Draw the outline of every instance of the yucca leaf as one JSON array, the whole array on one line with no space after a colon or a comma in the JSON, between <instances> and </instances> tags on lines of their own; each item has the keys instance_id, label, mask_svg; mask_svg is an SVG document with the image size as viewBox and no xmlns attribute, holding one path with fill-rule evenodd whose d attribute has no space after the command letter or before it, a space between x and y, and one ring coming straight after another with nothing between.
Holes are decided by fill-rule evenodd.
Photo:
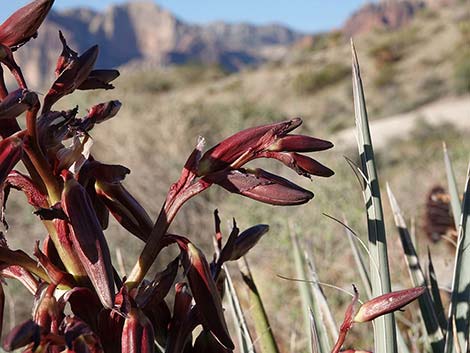
<instances>
[{"instance_id":1,"label":"yucca leaf","mask_svg":"<svg viewBox=\"0 0 470 353\"><path fill-rule=\"evenodd\" d=\"M255 283L247 261L245 257L238 260L238 264L243 279L249 292L250 311L252 315L257 336L260 345L261 353L278 353L280 352L273 333L264 307L263 302Z\"/></svg>"},{"instance_id":2,"label":"yucca leaf","mask_svg":"<svg viewBox=\"0 0 470 353\"><path fill-rule=\"evenodd\" d=\"M308 269L309 269L311 279L312 279L310 287L314 302L319 304L317 304L322 315L323 321L327 330L330 334L331 340L336 341L339 334L338 330L338 326L334 318L334 316L328 304L327 299L320 284L317 273L313 256L311 252L306 252L305 257Z\"/></svg>"},{"instance_id":3,"label":"yucca leaf","mask_svg":"<svg viewBox=\"0 0 470 353\"><path fill-rule=\"evenodd\" d=\"M230 274L227 267L224 266L226 277L226 294L231 306L238 337L239 341L239 349L241 353L256 353L256 351L248 327L245 316L242 309Z\"/></svg>"},{"instance_id":4,"label":"yucca leaf","mask_svg":"<svg viewBox=\"0 0 470 353\"><path fill-rule=\"evenodd\" d=\"M376 273L372 267L370 272L373 296L378 296L391 291L390 275L389 270L386 237L380 192L375 160L369 126L365 99L358 61L354 46L351 40L353 58L352 67L353 75L352 79L353 87L353 93L358 142L358 147L361 160L362 170L367 179L365 187L364 195L367 211L369 242L369 248L371 255L371 268L374 262L378 265L379 273ZM374 331L375 353L397 353L395 322L393 312L375 320Z\"/></svg>"},{"instance_id":5,"label":"yucca leaf","mask_svg":"<svg viewBox=\"0 0 470 353\"><path fill-rule=\"evenodd\" d=\"M427 283L418 258L402 213L389 185L387 183L387 190L391 207L404 252L406 265L407 264L412 282L415 287L422 286L426 288L424 293L418 299L422 317L425 325L428 339L434 353L442 353L444 346L444 336L441 330L430 292L427 287Z\"/></svg>"},{"instance_id":6,"label":"yucca leaf","mask_svg":"<svg viewBox=\"0 0 470 353\"><path fill-rule=\"evenodd\" d=\"M433 300L434 307L436 312L439 323L444 334L447 327L447 321L445 317L445 312L443 304L441 299L439 287L438 285L436 273L435 273L430 251L428 247L428 269L429 283L431 287L431 292Z\"/></svg>"},{"instance_id":7,"label":"yucca leaf","mask_svg":"<svg viewBox=\"0 0 470 353\"><path fill-rule=\"evenodd\" d=\"M444 160L447 178L448 186L450 197L452 212L454 221L456 228L459 224L461 213L461 205L460 196L451 160L445 143L443 145Z\"/></svg>"},{"instance_id":8,"label":"yucca leaf","mask_svg":"<svg viewBox=\"0 0 470 353\"><path fill-rule=\"evenodd\" d=\"M358 270L360 274L363 285L366 290L367 298L370 299L372 298L372 292L368 270L366 266L366 262L364 258L363 251L362 253L356 243L361 240L360 239L347 224L345 220L342 224L343 225L349 240ZM409 349L400 330L399 330L397 325L396 327L397 337L397 342L398 352L403 353L410 353Z\"/></svg>"},{"instance_id":9,"label":"yucca leaf","mask_svg":"<svg viewBox=\"0 0 470 353\"><path fill-rule=\"evenodd\" d=\"M310 316L310 309L312 310L318 339L319 353L328 353L331 349L330 341L329 341L326 327L320 307L319 303L314 293L311 289L315 284L306 283L308 276L306 272L306 265L300 247L301 249L298 238L295 231L290 231L292 242L294 260L297 278L300 279L298 286L301 297L302 305L302 311L307 334L311 331ZM316 282L317 278L314 278L314 282Z\"/></svg>"},{"instance_id":10,"label":"yucca leaf","mask_svg":"<svg viewBox=\"0 0 470 353\"><path fill-rule=\"evenodd\" d=\"M458 237L458 245L456 251L450 309L449 309L445 350L446 353L458 353L457 346L466 347L466 340L468 336L470 311L470 236L468 232L470 229L470 168L467 173L465 191L462 206L462 214L460 218ZM453 322L455 318L455 334L452 328Z\"/></svg>"},{"instance_id":11,"label":"yucca leaf","mask_svg":"<svg viewBox=\"0 0 470 353\"><path fill-rule=\"evenodd\" d=\"M312 310L310 308L309 313L310 322L311 330L311 353L321 353L319 343L319 338L314 315Z\"/></svg>"},{"instance_id":12,"label":"yucca leaf","mask_svg":"<svg viewBox=\"0 0 470 353\"><path fill-rule=\"evenodd\" d=\"M398 352L401 353L410 353L410 351L405 341L402 333L398 328L398 326L396 326L397 336L397 342Z\"/></svg>"},{"instance_id":13,"label":"yucca leaf","mask_svg":"<svg viewBox=\"0 0 470 353\"><path fill-rule=\"evenodd\" d=\"M368 298L372 298L372 294L371 283L370 279L369 272L366 266L366 261L362 253L357 245L358 240L352 231L347 225L345 220L344 222L344 228L349 241L355 262L358 270L366 293Z\"/></svg>"}]
</instances>

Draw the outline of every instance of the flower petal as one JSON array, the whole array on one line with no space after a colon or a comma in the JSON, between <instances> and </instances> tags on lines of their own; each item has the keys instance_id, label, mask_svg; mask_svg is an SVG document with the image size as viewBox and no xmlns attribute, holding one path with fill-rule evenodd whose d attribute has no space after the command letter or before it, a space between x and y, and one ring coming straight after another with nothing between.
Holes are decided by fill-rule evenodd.
<instances>
[{"instance_id":1,"label":"flower petal","mask_svg":"<svg viewBox=\"0 0 470 353\"><path fill-rule=\"evenodd\" d=\"M47 15L55 0L36 0L19 9L15 12L0 25L0 43L13 48L19 47L37 35L37 31Z\"/></svg>"},{"instance_id":2,"label":"flower petal","mask_svg":"<svg viewBox=\"0 0 470 353\"><path fill-rule=\"evenodd\" d=\"M269 226L264 224L260 224L249 228L244 231L237 237L235 241L234 250L231 255L230 260L234 261L240 258L246 254L252 248L256 245L263 235L269 231Z\"/></svg>"},{"instance_id":3,"label":"flower petal","mask_svg":"<svg viewBox=\"0 0 470 353\"><path fill-rule=\"evenodd\" d=\"M17 117L33 106L38 103L38 98L37 94L24 88L20 88L10 93L1 101L0 106L0 119L11 119Z\"/></svg>"},{"instance_id":4,"label":"flower petal","mask_svg":"<svg viewBox=\"0 0 470 353\"><path fill-rule=\"evenodd\" d=\"M281 205L285 206L292 205L299 205L307 202L313 198L313 193L300 187L293 183L279 176L267 172L261 169L256 169L252 171L241 169L239 170L231 170L208 177L210 181L221 186L230 192L240 194L258 201L274 205Z\"/></svg>"},{"instance_id":5,"label":"flower petal","mask_svg":"<svg viewBox=\"0 0 470 353\"><path fill-rule=\"evenodd\" d=\"M70 232L73 248L81 262L98 294L103 305L107 308L111 308L114 303L114 282L113 271L109 249L100 224L97 217L90 199L86 191L70 174L66 174L64 189L62 196L61 204L70 221Z\"/></svg>"},{"instance_id":6,"label":"flower petal","mask_svg":"<svg viewBox=\"0 0 470 353\"><path fill-rule=\"evenodd\" d=\"M196 247L192 243L188 243L185 257L183 263L192 293L202 320L204 327L212 332L222 345L230 349L235 348L229 334L223 313L222 303L215 283L213 279L206 259L203 253Z\"/></svg>"},{"instance_id":7,"label":"flower petal","mask_svg":"<svg viewBox=\"0 0 470 353\"><path fill-rule=\"evenodd\" d=\"M259 126L241 131L224 140L206 152L199 162L198 173L201 176L226 168L244 154L251 151L253 155L270 147L280 137L284 136L289 132L301 125L302 121L299 117L294 119L283 122Z\"/></svg>"},{"instance_id":8,"label":"flower petal","mask_svg":"<svg viewBox=\"0 0 470 353\"><path fill-rule=\"evenodd\" d=\"M407 289L388 293L372 299L366 302L362 305L354 318L354 322L364 322L371 321L378 317L397 310L408 304L416 299L424 293L426 289L425 287L414 287L416 288Z\"/></svg>"},{"instance_id":9,"label":"flower petal","mask_svg":"<svg viewBox=\"0 0 470 353\"><path fill-rule=\"evenodd\" d=\"M116 79L120 74L118 70L113 69L109 69L105 70L101 69L102 70L92 70L87 78L77 89L81 90L102 89L113 89L114 87L110 82Z\"/></svg>"},{"instance_id":10,"label":"flower petal","mask_svg":"<svg viewBox=\"0 0 470 353\"><path fill-rule=\"evenodd\" d=\"M124 324L121 342L123 352L144 353L154 353L154 331L151 322L139 308L132 308L127 317Z\"/></svg>"},{"instance_id":11,"label":"flower petal","mask_svg":"<svg viewBox=\"0 0 470 353\"><path fill-rule=\"evenodd\" d=\"M30 343L34 343L35 346L39 345L41 332L40 331L40 327L32 320L28 320L13 328L8 334L5 338L3 342L3 348L9 352L14 350L25 346Z\"/></svg>"},{"instance_id":12,"label":"flower petal","mask_svg":"<svg viewBox=\"0 0 470 353\"><path fill-rule=\"evenodd\" d=\"M267 152L262 155L267 158L273 158L278 160L301 175L308 177L314 175L324 177L329 177L334 175L334 171L325 166L317 161L307 156L302 155L297 153L289 152Z\"/></svg>"},{"instance_id":13,"label":"flower petal","mask_svg":"<svg viewBox=\"0 0 470 353\"><path fill-rule=\"evenodd\" d=\"M99 199L103 202L114 217L123 227L143 241L146 242L153 228L153 223L146 211L140 204L125 188L121 183L114 184L96 181L95 186L96 193Z\"/></svg>"},{"instance_id":14,"label":"flower petal","mask_svg":"<svg viewBox=\"0 0 470 353\"><path fill-rule=\"evenodd\" d=\"M99 50L97 45L90 48L77 58L72 58L69 64L65 67L48 92L44 100L43 113L49 112L52 106L61 98L66 95L71 93L85 81L92 69L98 56Z\"/></svg>"},{"instance_id":15,"label":"flower petal","mask_svg":"<svg viewBox=\"0 0 470 353\"><path fill-rule=\"evenodd\" d=\"M0 184L3 183L8 176L11 171L19 161L23 154L23 140L15 136L12 136L7 138L0 141Z\"/></svg>"},{"instance_id":16,"label":"flower petal","mask_svg":"<svg viewBox=\"0 0 470 353\"><path fill-rule=\"evenodd\" d=\"M332 148L334 145L329 141L324 140L308 136L300 135L287 135L277 140L274 144L269 147L269 151L286 152L311 152L320 151Z\"/></svg>"}]
</instances>

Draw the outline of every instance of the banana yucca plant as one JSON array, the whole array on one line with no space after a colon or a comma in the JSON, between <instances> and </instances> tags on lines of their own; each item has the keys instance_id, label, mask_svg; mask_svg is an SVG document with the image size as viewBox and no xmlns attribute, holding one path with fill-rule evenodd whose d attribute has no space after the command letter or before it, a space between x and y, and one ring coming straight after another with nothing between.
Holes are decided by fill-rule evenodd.
<instances>
[{"instance_id":1,"label":"banana yucca plant","mask_svg":"<svg viewBox=\"0 0 470 353\"><path fill-rule=\"evenodd\" d=\"M312 137L290 133L303 123L299 118L242 130L203 153L204 142L201 138L184 165L179 179L170 187L160 213L154 221L125 187L123 181L130 170L123 166L106 164L96 160L91 152L91 131L94 126L114 117L122 105L116 100L94 105L80 118L77 108L64 111L53 110L57 101L76 90L113 89L111 82L120 75L117 70L93 69L99 53L98 46L93 46L81 54L69 47L65 37L58 32L63 48L57 60L55 81L41 102L36 92L29 90L21 69L15 61L15 52L37 35L37 31L53 4L53 0L36 0L15 12L0 27L0 182L4 207L11 189L22 191L48 234L44 239L38 237L32 257L22 250L9 249L5 236L0 237L0 278L18 280L34 295L32 317L9 332L3 342L3 348L8 351L20 349L24 352L92 352L96 353L163 352L231 352L235 347L227 328L222 305L225 263L243 257L267 231L267 225L257 225L240 233L235 224L224 246L216 215L216 252L211 262L187 236L167 232L180 209L188 200L216 184L229 191L267 204L284 206L304 204L314 197L311 192L279 176L260 169L243 168L246 163L259 158L275 159L303 176L331 176L333 171L301 153L331 149L331 142ZM142 241L145 245L128 277L121 279L112 262L106 233L110 213L128 232ZM168 246L178 247L179 255L151 279L145 277L161 251ZM3 78L3 68L7 68L15 78L18 88L8 91ZM0 325L3 321L4 293L0 283ZM23 119L24 112L26 129L22 129L18 119ZM14 169L19 163L23 164L25 173Z\"/></svg>"}]
</instances>

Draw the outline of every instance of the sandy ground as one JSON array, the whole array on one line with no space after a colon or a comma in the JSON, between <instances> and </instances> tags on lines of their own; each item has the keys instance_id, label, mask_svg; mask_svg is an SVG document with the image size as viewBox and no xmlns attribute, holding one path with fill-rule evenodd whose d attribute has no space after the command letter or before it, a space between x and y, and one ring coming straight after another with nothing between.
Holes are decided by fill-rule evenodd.
<instances>
[{"instance_id":1,"label":"sandy ground","mask_svg":"<svg viewBox=\"0 0 470 353\"><path fill-rule=\"evenodd\" d=\"M454 98L448 98L431 103L411 112L401 114L371 122L371 131L374 147L376 149L384 148L390 141L396 138L406 138L415 128L418 121L423 120L430 124L437 125L445 123L450 123L457 128L470 131L470 96ZM331 140L338 146L346 149L356 146L356 132L355 128L348 128L335 135Z\"/></svg>"}]
</instances>

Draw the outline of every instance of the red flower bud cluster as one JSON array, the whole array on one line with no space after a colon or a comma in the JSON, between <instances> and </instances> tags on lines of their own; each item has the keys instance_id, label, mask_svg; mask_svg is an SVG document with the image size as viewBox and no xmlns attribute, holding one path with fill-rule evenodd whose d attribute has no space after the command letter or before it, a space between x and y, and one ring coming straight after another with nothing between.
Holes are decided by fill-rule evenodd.
<instances>
[{"instance_id":1,"label":"red flower bud cluster","mask_svg":"<svg viewBox=\"0 0 470 353\"><path fill-rule=\"evenodd\" d=\"M289 134L303 123L298 118L278 123L247 129L226 139L204 153L200 142L188 159L178 180L170 187L160 214L155 221L122 183L130 170L123 166L100 163L91 154L91 133L95 125L104 123L118 114L122 103L116 100L96 104L80 117L78 107L63 111L55 110L57 101L77 90L110 89L119 72L113 69L94 69L100 50L96 44L80 54L72 49L60 31L58 37L63 46L55 68L55 79L43 100L29 88L15 59L15 52L37 35L38 30L53 4L54 0L35 0L12 14L0 27L0 184L3 206L8 202L8 194L12 189L22 192L45 229L46 236L36 241L32 257L22 250L11 250L2 235L0 239L0 279L18 280L34 295L33 312L30 319L18 325L6 335L3 346L6 351L20 349L24 352L77 352L104 353L155 352L159 346L169 353L190 352L231 352L234 348L224 316L223 299L224 263L244 257L270 228L266 225L255 225L240 233L235 224L223 247L221 232L218 228L216 253L210 263L199 248L187 237L168 233L168 228L183 204L215 183L231 192L274 205L300 205L314 197L311 192L279 176L260 169L247 169L244 164L259 158L275 159L303 176L331 176L334 172L303 153L320 151L333 147L330 142L303 135ZM146 243L130 275L122 279L113 265L106 232L111 214L124 229ZM151 279L144 278L161 250L170 244L178 247L179 255ZM9 92L4 81L4 67L16 78L17 88ZM0 334L3 320L4 294L0 283ZM173 286L175 290L172 310L166 302ZM193 330L200 325L202 330L193 343ZM13 170L20 161L25 168L24 172ZM3 207L0 219L7 226Z\"/></svg>"}]
</instances>

